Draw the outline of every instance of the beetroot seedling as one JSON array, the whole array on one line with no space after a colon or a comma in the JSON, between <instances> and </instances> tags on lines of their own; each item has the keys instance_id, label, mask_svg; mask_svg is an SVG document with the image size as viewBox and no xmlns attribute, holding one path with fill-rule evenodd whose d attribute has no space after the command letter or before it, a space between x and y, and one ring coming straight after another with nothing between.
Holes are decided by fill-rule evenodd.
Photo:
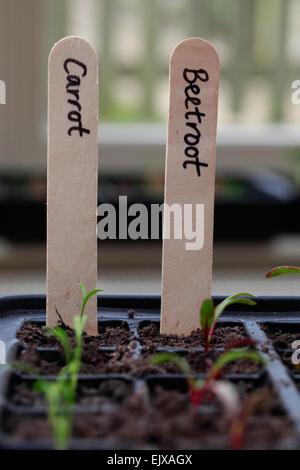
<instances>
[{"instance_id":1,"label":"beetroot seedling","mask_svg":"<svg viewBox=\"0 0 300 470\"><path fill-rule=\"evenodd\" d=\"M189 392L190 400L193 405L198 406L202 403L203 399L208 395L212 396L213 392L212 388L214 383L218 380L224 367L231 362L241 359L249 359L264 365L265 361L258 352L250 350L237 349L228 351L222 354L210 368L205 379L194 378L189 364L185 358L177 354L164 352L156 354L150 361L151 364L156 365L168 362L176 363L186 378Z\"/></svg>"},{"instance_id":2,"label":"beetroot seedling","mask_svg":"<svg viewBox=\"0 0 300 470\"><path fill-rule=\"evenodd\" d=\"M163 364L164 363L171 362L177 365L185 376L187 383L189 392L190 400L193 405L197 405L199 404L196 398L200 392L204 384L204 380L200 379L197 379L192 376L192 372L189 364L186 359L178 354L169 352L162 352L158 353L150 359L150 364L155 365Z\"/></svg>"},{"instance_id":3,"label":"beetroot seedling","mask_svg":"<svg viewBox=\"0 0 300 470\"><path fill-rule=\"evenodd\" d=\"M230 446L232 450L241 450L243 447L247 428L250 416L252 415L256 407L261 404L264 400L268 398L268 394L264 391L256 390L249 394L240 405L239 410L231 418L230 416L228 421L229 425Z\"/></svg>"},{"instance_id":4,"label":"beetroot seedling","mask_svg":"<svg viewBox=\"0 0 300 470\"><path fill-rule=\"evenodd\" d=\"M217 381L212 384L211 389L213 393L222 405L223 407L228 425L228 430L230 446L231 450L241 450L244 444L245 436L250 416L253 414L255 408L266 399L268 394L264 391L256 390L252 392L242 401L240 399L237 387L232 384L232 383L224 381Z\"/></svg>"},{"instance_id":5,"label":"beetroot seedling","mask_svg":"<svg viewBox=\"0 0 300 470\"><path fill-rule=\"evenodd\" d=\"M229 305L236 304L256 305L256 302L246 297L255 298L255 296L251 294L247 293L239 293L226 298L219 304L215 307L212 299L208 299L204 300L201 307L200 318L200 322L204 337L204 347L206 352L209 350L212 339L216 325L217 321L223 312Z\"/></svg>"},{"instance_id":6,"label":"beetroot seedling","mask_svg":"<svg viewBox=\"0 0 300 470\"><path fill-rule=\"evenodd\" d=\"M287 266L280 266L270 270L265 276L267 278L271 278L286 274L300 274L300 269L299 267Z\"/></svg>"},{"instance_id":7,"label":"beetroot seedling","mask_svg":"<svg viewBox=\"0 0 300 470\"><path fill-rule=\"evenodd\" d=\"M237 360L242 359L248 359L254 362L264 365L265 362L261 355L256 351L239 349L229 350L224 353L217 359L208 372L207 377L203 386L198 393L198 399L200 403L206 396L212 397L211 388L214 382L219 379L225 366L230 363Z\"/></svg>"}]
</instances>

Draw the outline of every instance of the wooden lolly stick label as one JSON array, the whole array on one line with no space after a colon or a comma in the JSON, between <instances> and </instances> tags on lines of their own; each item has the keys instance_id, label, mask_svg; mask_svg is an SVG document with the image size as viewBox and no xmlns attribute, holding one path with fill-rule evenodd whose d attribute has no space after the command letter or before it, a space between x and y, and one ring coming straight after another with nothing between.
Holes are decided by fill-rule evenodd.
<instances>
[{"instance_id":1,"label":"wooden lolly stick label","mask_svg":"<svg viewBox=\"0 0 300 470\"><path fill-rule=\"evenodd\" d=\"M175 48L170 61L170 93L168 135L166 162L165 193L165 203L169 208L174 204L180 205L182 212L182 237L178 240L171 229L169 238L163 239L161 329L162 333L188 334L200 326L200 308L203 300L211 296L212 266L214 200L215 184L216 138L219 73L219 58L214 48L206 41L199 38L191 38L182 42ZM184 236L188 212L192 205L193 211L193 222L195 227L195 217L204 213L204 219L202 224L203 236L202 247L195 249L187 244L188 240ZM164 218L164 235L166 235L166 227L169 223L170 210L165 207ZM174 220L174 230L176 225Z\"/></svg>"},{"instance_id":2,"label":"wooden lolly stick label","mask_svg":"<svg viewBox=\"0 0 300 470\"><path fill-rule=\"evenodd\" d=\"M88 291L95 289L97 280L97 238L96 233L97 217L98 141L98 63L95 51L86 40L76 37L66 37L54 45L49 57L48 98L48 163L47 212L47 325L55 325L58 321L57 311L67 325L73 326L73 317L80 314L82 302L80 282L84 283ZM85 331L97 335L97 300L95 295L88 301L85 312L88 317Z\"/></svg>"}]
</instances>

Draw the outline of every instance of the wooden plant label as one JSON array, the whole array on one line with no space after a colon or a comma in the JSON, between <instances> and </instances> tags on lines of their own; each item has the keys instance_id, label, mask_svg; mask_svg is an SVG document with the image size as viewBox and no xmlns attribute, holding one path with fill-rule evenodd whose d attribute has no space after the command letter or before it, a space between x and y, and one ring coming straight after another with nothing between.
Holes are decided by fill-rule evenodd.
<instances>
[{"instance_id":1,"label":"wooden plant label","mask_svg":"<svg viewBox=\"0 0 300 470\"><path fill-rule=\"evenodd\" d=\"M96 53L88 42L78 37L66 37L54 45L49 57L48 98L48 169L47 210L47 325L55 325L58 321L57 311L67 325L73 326L73 317L80 314L82 302L80 282L84 283L88 291L95 289L97 280L97 239L96 232L98 161L98 66ZM85 312L88 316L86 331L92 334L97 334L97 300L95 295L88 301Z\"/></svg>"},{"instance_id":2,"label":"wooden plant label","mask_svg":"<svg viewBox=\"0 0 300 470\"><path fill-rule=\"evenodd\" d=\"M171 227L169 239L164 239L163 247L162 290L162 305L161 332L187 335L193 330L200 327L200 308L203 300L211 296L214 201L215 179L217 113L219 76L219 58L214 48L206 41L199 38L191 38L182 42L175 48L170 61L170 92L168 138L166 159L165 202L169 207L178 203L182 209L182 219L184 225L187 206L193 205L193 220L195 228L196 205L198 205L198 216L202 215L203 244L197 249L191 248L184 236L177 240ZM169 219L169 211L164 211L164 231Z\"/></svg>"}]
</instances>

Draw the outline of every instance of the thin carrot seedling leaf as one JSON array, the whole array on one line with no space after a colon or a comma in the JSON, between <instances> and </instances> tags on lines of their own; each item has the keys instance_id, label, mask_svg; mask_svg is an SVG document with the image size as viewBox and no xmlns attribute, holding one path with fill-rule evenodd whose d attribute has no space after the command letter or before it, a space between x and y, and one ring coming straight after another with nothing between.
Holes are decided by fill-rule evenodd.
<instances>
[{"instance_id":1,"label":"thin carrot seedling leaf","mask_svg":"<svg viewBox=\"0 0 300 470\"><path fill-rule=\"evenodd\" d=\"M85 286L81 281L80 284L82 292L82 299L83 299L82 303L82 307L80 316L82 317L84 314L85 308L88 301L91 297L98 293L102 292L102 290L100 289L96 289L88 293Z\"/></svg>"},{"instance_id":2,"label":"thin carrot seedling leaf","mask_svg":"<svg viewBox=\"0 0 300 470\"><path fill-rule=\"evenodd\" d=\"M45 395L48 406L48 419L51 426L56 450L67 450L72 431L75 396L71 388L71 384L65 375L65 371L64 371L58 375L55 381L51 382L41 379L34 383L34 390Z\"/></svg>"},{"instance_id":3,"label":"thin carrot seedling leaf","mask_svg":"<svg viewBox=\"0 0 300 470\"><path fill-rule=\"evenodd\" d=\"M87 315L84 314L85 308L88 301L91 297L101 291L95 290L88 293L83 283L80 283L82 291L83 300L82 304L81 315L73 318L76 345L73 350L68 333L62 328L57 326L47 328L47 334L57 337L63 346L66 364L57 375L56 379L51 382L42 379L34 383L35 390L45 395L48 405L48 420L51 426L56 449L61 450L66 450L72 433L74 409L74 405L76 400L78 381L78 375L80 371L82 363L82 342L83 334L87 319Z\"/></svg>"},{"instance_id":4,"label":"thin carrot seedling leaf","mask_svg":"<svg viewBox=\"0 0 300 470\"><path fill-rule=\"evenodd\" d=\"M67 365L71 362L73 355L73 351L70 339L67 333L63 328L57 326L55 327L46 327L47 331L47 333L46 334L50 336L54 336L60 341L63 348L66 362Z\"/></svg>"}]
</instances>

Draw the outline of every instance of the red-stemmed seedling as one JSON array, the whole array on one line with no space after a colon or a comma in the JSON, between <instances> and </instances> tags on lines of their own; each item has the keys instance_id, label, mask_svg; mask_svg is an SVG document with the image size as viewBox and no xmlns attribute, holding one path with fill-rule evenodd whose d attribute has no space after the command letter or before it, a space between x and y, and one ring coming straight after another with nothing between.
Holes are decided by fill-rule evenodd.
<instances>
[{"instance_id":1,"label":"red-stemmed seedling","mask_svg":"<svg viewBox=\"0 0 300 470\"><path fill-rule=\"evenodd\" d=\"M209 369L206 379L199 379L194 377L189 364L185 358L175 353L164 352L156 354L155 356L151 358L150 362L154 365L170 362L176 363L185 376L187 381L191 405L199 406L207 395L211 395L211 391L213 394L212 386L219 378L223 369L228 363L241 359L249 359L259 363L264 364L264 360L258 352L250 350L236 349L234 350L230 350L223 353Z\"/></svg>"},{"instance_id":2,"label":"red-stemmed seedling","mask_svg":"<svg viewBox=\"0 0 300 470\"><path fill-rule=\"evenodd\" d=\"M266 399L268 398L268 393L260 390L256 390L250 393L244 400L240 400L239 394L236 386L229 382L223 381L217 381L211 386L212 391L222 405L223 407L228 425L228 431L230 447L233 450L240 450L244 447L245 436L250 417L253 413L256 407Z\"/></svg>"},{"instance_id":3,"label":"red-stemmed seedling","mask_svg":"<svg viewBox=\"0 0 300 470\"><path fill-rule=\"evenodd\" d=\"M200 316L200 322L204 337L204 347L206 353L209 350L212 339L218 318L220 317L223 312L229 305L236 304L256 305L255 301L249 298L255 298L254 295L247 293L239 293L226 298L221 303L216 306L215 307L213 301L211 298L204 300L201 307Z\"/></svg>"},{"instance_id":4,"label":"red-stemmed seedling","mask_svg":"<svg viewBox=\"0 0 300 470\"><path fill-rule=\"evenodd\" d=\"M299 267L287 266L280 266L272 269L264 276L267 278L271 278L286 274L300 274L300 269Z\"/></svg>"}]
</instances>

